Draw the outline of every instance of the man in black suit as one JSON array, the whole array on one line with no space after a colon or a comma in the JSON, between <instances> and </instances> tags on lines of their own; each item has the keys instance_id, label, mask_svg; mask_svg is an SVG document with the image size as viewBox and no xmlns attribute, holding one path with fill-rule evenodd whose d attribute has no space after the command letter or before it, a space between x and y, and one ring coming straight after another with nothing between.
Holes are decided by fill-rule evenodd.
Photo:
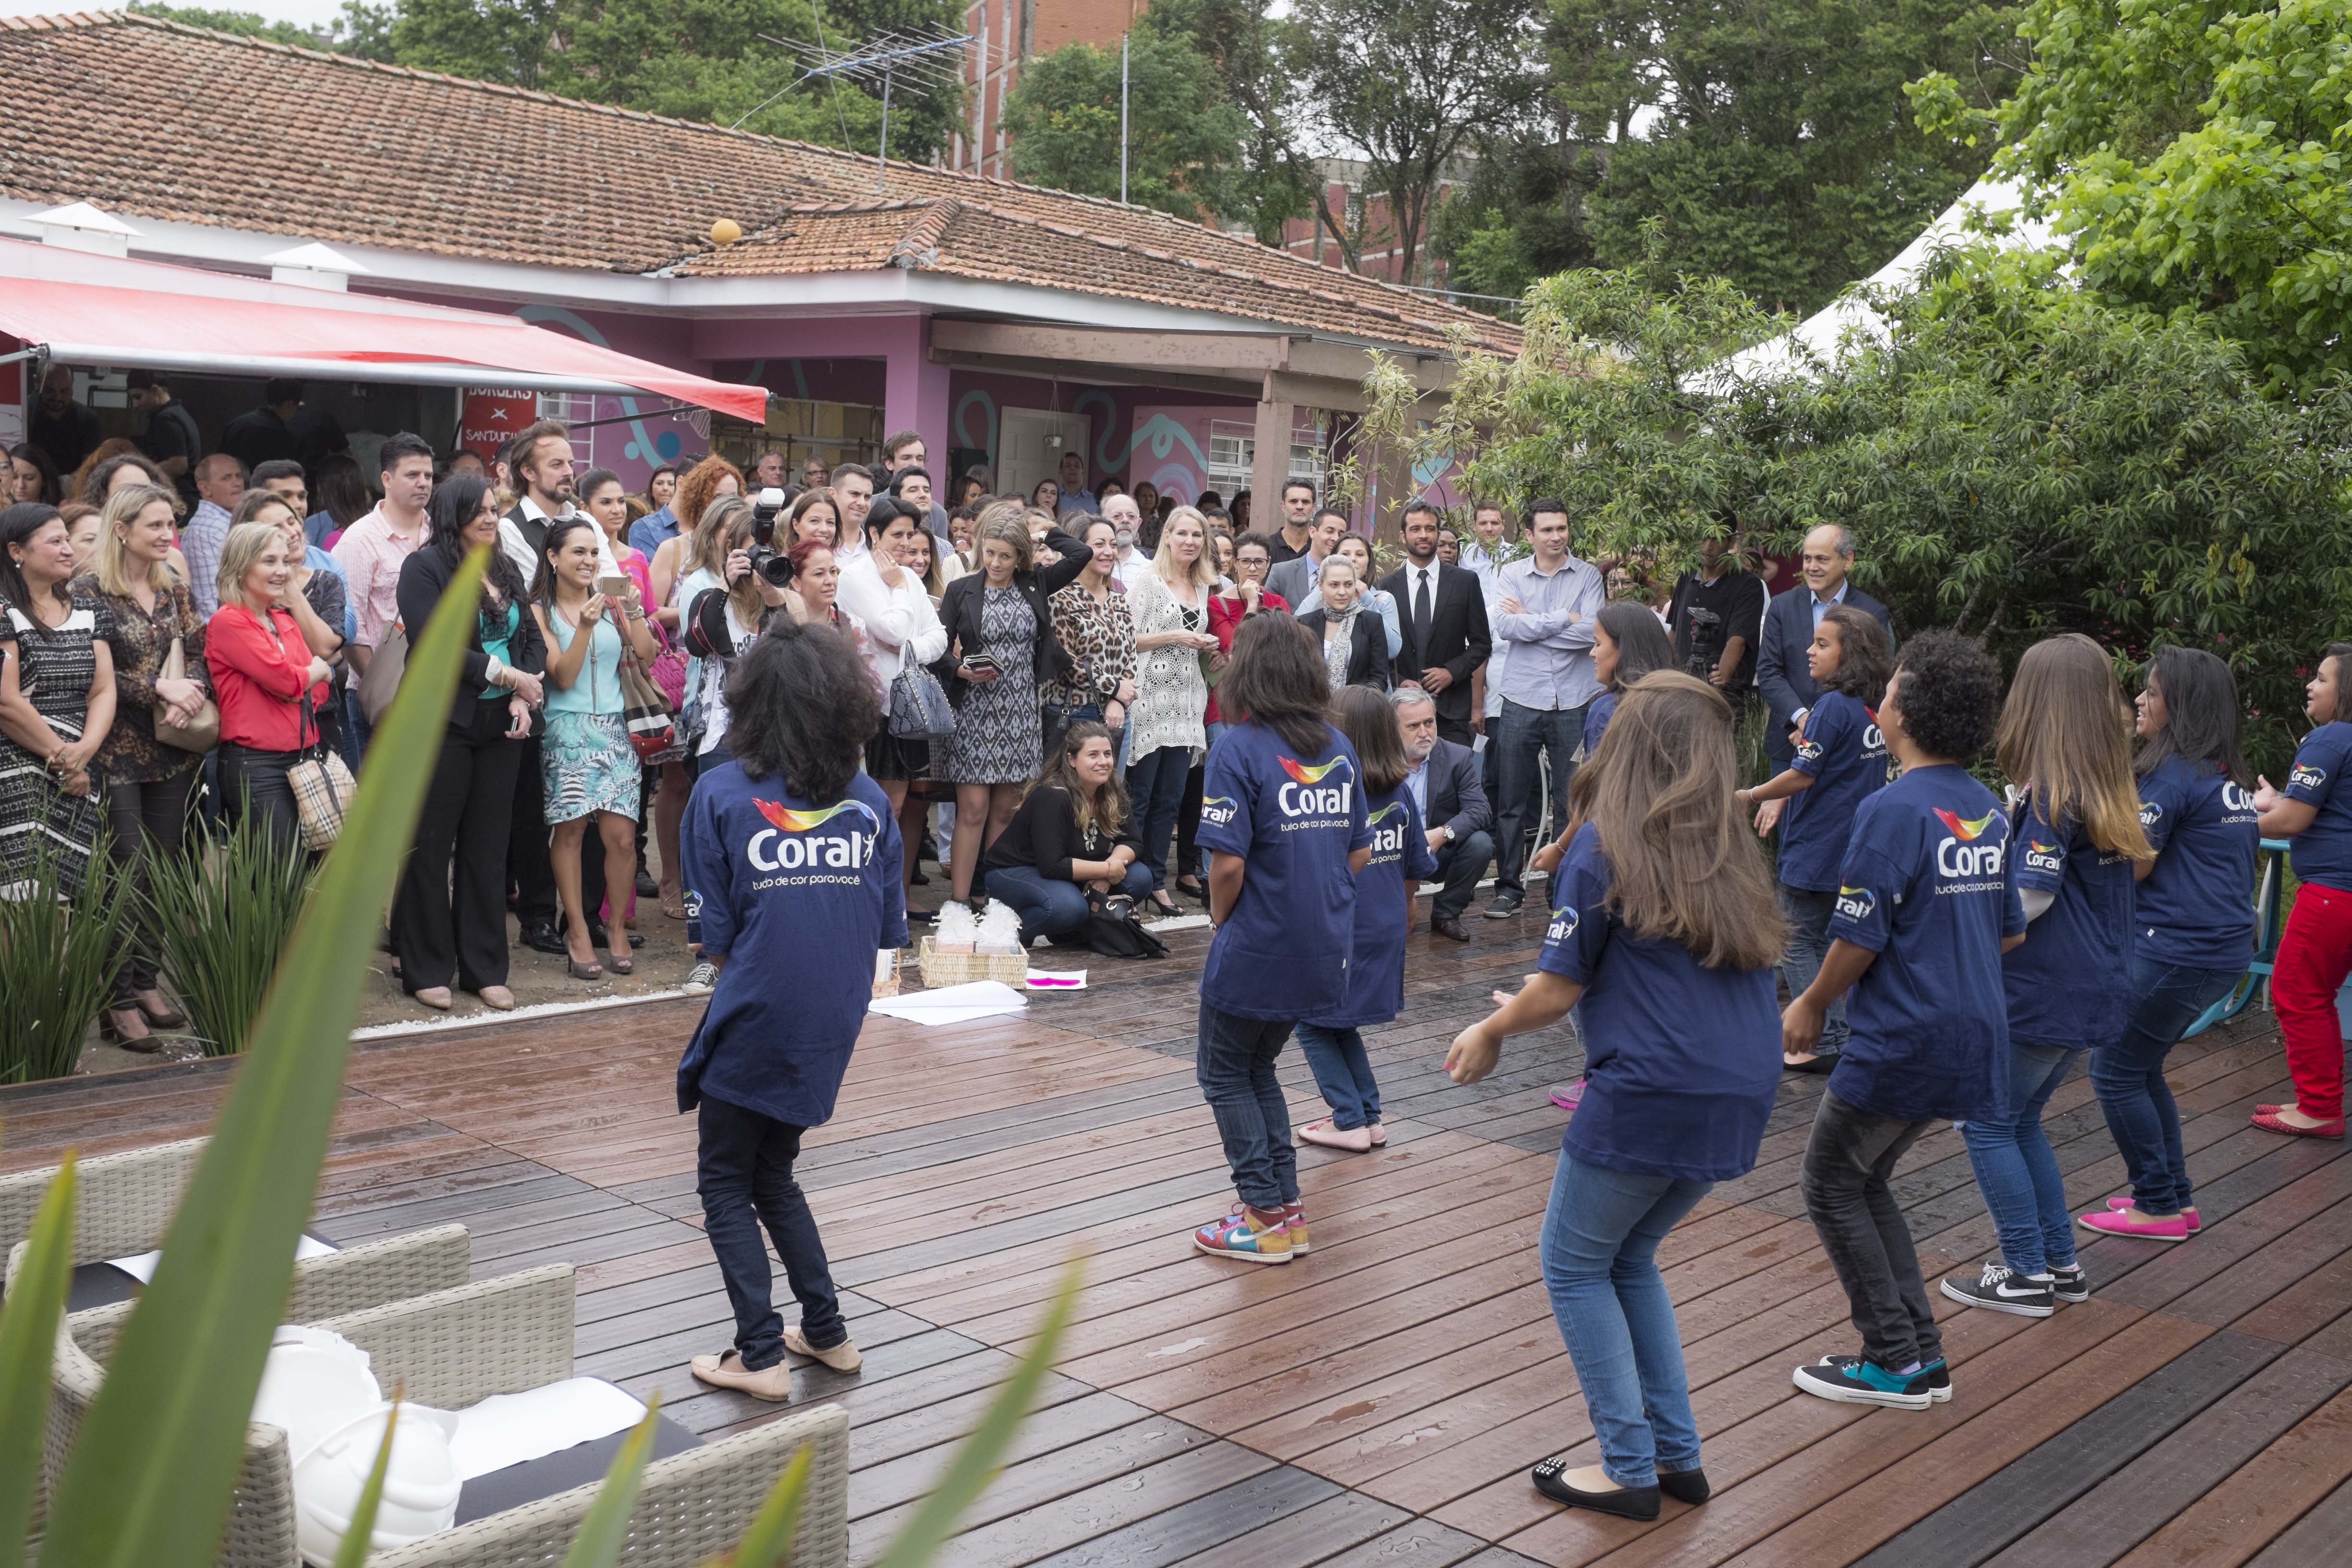
<instances>
[{"instance_id":1,"label":"man in black suit","mask_svg":"<svg viewBox=\"0 0 2352 1568\"><path fill-rule=\"evenodd\" d=\"M1430 928L1435 933L1465 943L1470 939L1460 921L1494 852L1494 813L1480 780L1480 765L1469 748L1440 737L1438 714L1429 693L1410 684L1398 687L1391 696L1410 769L1405 786L1419 805L1443 889L1435 896Z\"/></svg>"},{"instance_id":2,"label":"man in black suit","mask_svg":"<svg viewBox=\"0 0 2352 1568\"><path fill-rule=\"evenodd\" d=\"M1441 523L1435 508L1419 500L1406 508L1401 527L1407 563L1378 584L1396 600L1403 644L1394 663L1400 683L1417 683L1433 698L1440 736L1462 748L1471 743L1472 676L1487 659L1492 646L1482 586L1475 573L1442 563L1437 557Z\"/></svg>"},{"instance_id":3,"label":"man in black suit","mask_svg":"<svg viewBox=\"0 0 2352 1568\"><path fill-rule=\"evenodd\" d=\"M1785 768L1794 755L1789 731L1801 725L1819 690L1809 672L1807 652L1822 616L1833 604L1843 603L1871 615L1887 628L1891 646L1894 635L1885 605L1852 587L1847 578L1853 558L1853 542L1847 529L1826 523L1810 531L1804 539L1801 562L1804 583L1773 598L1767 608L1756 677L1771 715L1766 736L1768 754L1779 767Z\"/></svg>"}]
</instances>

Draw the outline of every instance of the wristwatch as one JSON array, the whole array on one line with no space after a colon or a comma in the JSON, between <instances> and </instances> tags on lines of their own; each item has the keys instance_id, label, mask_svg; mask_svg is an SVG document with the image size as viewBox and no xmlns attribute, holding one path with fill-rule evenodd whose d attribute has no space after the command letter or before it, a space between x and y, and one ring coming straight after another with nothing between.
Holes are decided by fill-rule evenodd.
<instances>
[{"instance_id":1,"label":"wristwatch","mask_svg":"<svg viewBox=\"0 0 2352 1568\"><path fill-rule=\"evenodd\" d=\"M1456 841L1457 836L1449 824L1440 825L1439 831L1444 834L1446 843L1451 844Z\"/></svg>"}]
</instances>

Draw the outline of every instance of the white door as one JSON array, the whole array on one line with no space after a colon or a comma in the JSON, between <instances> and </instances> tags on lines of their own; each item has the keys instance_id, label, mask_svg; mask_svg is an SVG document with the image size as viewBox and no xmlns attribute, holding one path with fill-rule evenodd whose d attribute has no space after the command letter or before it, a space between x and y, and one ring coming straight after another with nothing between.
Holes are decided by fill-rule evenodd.
<instances>
[{"instance_id":1,"label":"white door","mask_svg":"<svg viewBox=\"0 0 2352 1568\"><path fill-rule=\"evenodd\" d=\"M1000 493L1027 498L1042 479L1057 479L1062 454L1070 451L1088 455L1090 423L1086 415L1019 408L1003 408L1000 416L1000 447L997 479ZM1089 478L1094 465L1088 457Z\"/></svg>"}]
</instances>

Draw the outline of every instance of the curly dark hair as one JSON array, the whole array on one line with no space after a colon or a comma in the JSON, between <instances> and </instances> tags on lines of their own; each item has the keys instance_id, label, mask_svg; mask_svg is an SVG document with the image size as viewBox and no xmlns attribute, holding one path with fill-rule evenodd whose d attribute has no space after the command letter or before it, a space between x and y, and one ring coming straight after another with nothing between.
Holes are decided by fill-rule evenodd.
<instances>
[{"instance_id":1,"label":"curly dark hair","mask_svg":"<svg viewBox=\"0 0 2352 1568\"><path fill-rule=\"evenodd\" d=\"M1885 627L1870 614L1840 603L1824 613L1822 622L1837 624L1841 636L1839 668L1825 685L1825 689L1838 691L1869 707L1874 707L1883 695L1892 665L1890 643Z\"/></svg>"},{"instance_id":2,"label":"curly dark hair","mask_svg":"<svg viewBox=\"0 0 2352 1568\"><path fill-rule=\"evenodd\" d=\"M872 679L848 637L822 623L799 625L782 616L772 618L752 647L735 661L727 678L728 749L744 773L754 780L780 775L788 792L819 805L841 799L860 769L866 742L881 727L883 713Z\"/></svg>"},{"instance_id":3,"label":"curly dark hair","mask_svg":"<svg viewBox=\"0 0 2352 1568\"><path fill-rule=\"evenodd\" d=\"M1965 764L1990 744L1996 728L2000 693L2000 668L1980 641L1946 631L1923 632L1903 647L1894 673L1901 679L1898 705L1903 732L1927 755Z\"/></svg>"}]
</instances>

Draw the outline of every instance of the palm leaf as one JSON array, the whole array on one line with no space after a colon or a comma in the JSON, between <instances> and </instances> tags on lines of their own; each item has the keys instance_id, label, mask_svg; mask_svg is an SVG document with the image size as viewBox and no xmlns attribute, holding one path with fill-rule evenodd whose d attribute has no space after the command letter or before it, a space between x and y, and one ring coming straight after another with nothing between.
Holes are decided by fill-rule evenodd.
<instances>
[{"instance_id":1,"label":"palm leaf","mask_svg":"<svg viewBox=\"0 0 2352 1568\"><path fill-rule=\"evenodd\" d=\"M29 1233L26 1260L14 1289L0 1308L0 1552L20 1560L38 1481L49 1401L54 1340L68 1295L71 1273L77 1176L75 1156L69 1152L43 1199Z\"/></svg>"},{"instance_id":2,"label":"palm leaf","mask_svg":"<svg viewBox=\"0 0 2352 1568\"><path fill-rule=\"evenodd\" d=\"M368 1556L374 1522L385 1485L403 1394L395 1391L379 1448L336 1555L334 1568L363 1568Z\"/></svg>"},{"instance_id":3,"label":"palm leaf","mask_svg":"<svg viewBox=\"0 0 2352 1568\"><path fill-rule=\"evenodd\" d=\"M813 1457L813 1447L803 1445L789 1460L761 1508L730 1553L714 1560L705 1568L776 1568L792 1546L803 1510L806 1480Z\"/></svg>"},{"instance_id":4,"label":"palm leaf","mask_svg":"<svg viewBox=\"0 0 2352 1568\"><path fill-rule=\"evenodd\" d=\"M658 1420L658 1397L647 1406L646 1414L616 1455L564 1558L562 1568L614 1568L626 1542L628 1519L634 1509L649 1456Z\"/></svg>"},{"instance_id":5,"label":"palm leaf","mask_svg":"<svg viewBox=\"0 0 2352 1568\"><path fill-rule=\"evenodd\" d=\"M59 1482L39 1562L46 1568L205 1568L217 1550L243 1452L247 1418L291 1279L292 1260L327 1149L363 974L444 735L461 656L478 608L484 546L459 571L410 654L398 698L375 736L369 767L336 849L329 855L252 1034L251 1049L167 1236L159 1269L121 1332L106 1379Z\"/></svg>"},{"instance_id":6,"label":"palm leaf","mask_svg":"<svg viewBox=\"0 0 2352 1568\"><path fill-rule=\"evenodd\" d=\"M1083 1278L1083 1261L1075 1259L1068 1267L1029 1352L1024 1356L950 1468L873 1568L923 1568L951 1535L958 1519L1003 1469L1003 1458L1051 1368L1061 1338L1072 1315Z\"/></svg>"}]
</instances>

